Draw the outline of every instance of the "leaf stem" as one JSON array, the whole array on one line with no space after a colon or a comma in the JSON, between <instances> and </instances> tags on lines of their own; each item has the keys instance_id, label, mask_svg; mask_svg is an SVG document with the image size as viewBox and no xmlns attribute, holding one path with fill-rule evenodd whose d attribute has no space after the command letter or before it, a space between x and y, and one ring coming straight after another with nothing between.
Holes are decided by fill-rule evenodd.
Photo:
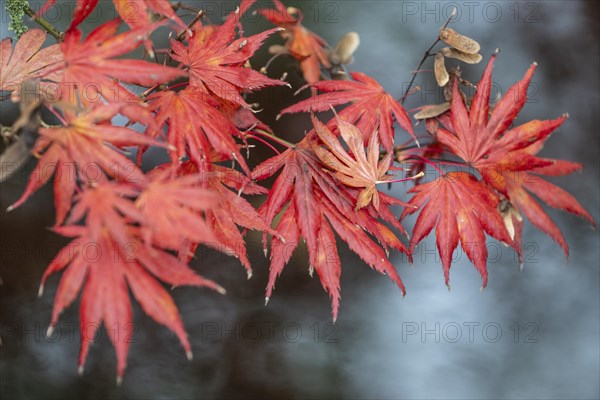
<instances>
[{"instance_id":1,"label":"leaf stem","mask_svg":"<svg viewBox=\"0 0 600 400\"><path fill-rule=\"evenodd\" d=\"M278 155L282 154L281 153L280 151L276 149L273 145L268 142L260 137L251 134L247 134L246 137L249 139L257 140L258 141L269 147L272 150Z\"/></svg>"},{"instance_id":2,"label":"leaf stem","mask_svg":"<svg viewBox=\"0 0 600 400\"><path fill-rule=\"evenodd\" d=\"M296 144L294 144L276 136L264 130L261 129L257 129L252 131L255 134L257 134L270 139L277 143L282 145L288 148L294 148Z\"/></svg>"},{"instance_id":3,"label":"leaf stem","mask_svg":"<svg viewBox=\"0 0 600 400\"><path fill-rule=\"evenodd\" d=\"M415 154L408 156L407 160L411 158L416 159L426 164L431 166L441 175L443 175L443 172L435 163L428 159L422 156Z\"/></svg>"},{"instance_id":4,"label":"leaf stem","mask_svg":"<svg viewBox=\"0 0 600 400\"><path fill-rule=\"evenodd\" d=\"M35 11L30 7L28 6L24 8L24 12L30 17L39 25L43 28L52 36L58 41L62 41L64 34L56 29L50 22L43 18L36 15Z\"/></svg>"}]
</instances>

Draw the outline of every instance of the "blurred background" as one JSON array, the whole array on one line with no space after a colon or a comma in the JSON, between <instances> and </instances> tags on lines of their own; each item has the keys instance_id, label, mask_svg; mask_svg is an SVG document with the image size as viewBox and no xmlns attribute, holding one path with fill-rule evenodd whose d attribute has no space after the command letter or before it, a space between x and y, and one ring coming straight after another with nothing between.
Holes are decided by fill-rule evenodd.
<instances>
[{"instance_id":1,"label":"blurred background","mask_svg":"<svg viewBox=\"0 0 600 400\"><path fill-rule=\"evenodd\" d=\"M274 398L543 399L590 399L599 398L600 322L599 234L584 221L563 212L549 211L571 247L568 263L557 244L526 222L524 232L526 262L522 272L512 251L490 240L489 286L480 293L480 275L457 249L451 273L451 292L445 286L433 235L417 249L412 268L400 254L390 256L409 291L405 299L389 279L370 270L340 242L342 265L342 303L337 324L331 324L329 299L316 278L309 278L305 251L298 250L282 275L268 307L263 306L268 269L257 234L247 236L255 276L247 282L245 271L234 259L200 248L194 268L228 288L227 297L202 289L180 288L173 291L196 357L188 362L175 336L135 308L135 330L123 387L115 387L115 355L104 331L90 352L83 378L77 375L78 333L78 302L63 314L55 336L45 338L58 278L52 277L42 299L36 295L43 270L65 241L45 228L53 224L52 189L48 184L17 211L0 213L0 313L0 397L5 398L120 398L143 399L192 398ZM476 83L490 54L502 48L494 70L494 88L502 92L519 79L533 60L539 62L526 105L516 122L554 118L568 111L570 117L544 148L542 155L582 162L586 167L581 173L553 181L574 194L598 221L600 197L599 110L599 7L597 2L569 1L496 2L318 1L284 2L304 10L306 26L333 44L348 30L359 32L362 43L349 70L366 72L399 98L410 79L410 73L454 7L459 11L453 28L480 41L484 63L463 68L463 77ZM277 112L295 100L282 90L256 96L265 110L260 116L280 135L291 140L300 139L308 126L306 114L275 119ZM30 162L23 172L0 186L0 210L4 210L21 195L34 162ZM410 97L407 108L441 101L431 74L425 73L415 80L424 90ZM205 9L212 22L218 22L237 5L233 2L189 2ZM270 74L277 77L286 70L295 89L303 84L292 62L284 57L274 62ZM66 2L49 16L61 30L66 27L73 2ZM94 24L115 17L111 2L103 1L90 18ZM243 21L249 34L270 27L263 19L249 15ZM17 118L16 109L3 102L0 122L7 126ZM403 200L410 185L395 184L390 192ZM269 56L264 48L253 62L255 68L263 66ZM262 149L252 153L253 164L270 155ZM2 37L7 36L8 16L2 11ZM282 43L280 38L272 37L266 45ZM409 138L403 133L397 132L398 143ZM431 59L423 68L431 69Z\"/></svg>"}]
</instances>

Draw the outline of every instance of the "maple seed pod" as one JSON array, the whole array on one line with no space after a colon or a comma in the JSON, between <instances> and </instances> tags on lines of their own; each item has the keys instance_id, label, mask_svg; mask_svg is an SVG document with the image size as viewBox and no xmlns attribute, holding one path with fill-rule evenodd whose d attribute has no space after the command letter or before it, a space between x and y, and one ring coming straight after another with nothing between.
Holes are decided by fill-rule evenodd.
<instances>
[{"instance_id":1,"label":"maple seed pod","mask_svg":"<svg viewBox=\"0 0 600 400\"><path fill-rule=\"evenodd\" d=\"M450 102L445 102L440 104L430 105L423 106L420 111L414 114L414 119L427 119L436 117L442 114L450 109Z\"/></svg>"},{"instance_id":2,"label":"maple seed pod","mask_svg":"<svg viewBox=\"0 0 600 400\"><path fill-rule=\"evenodd\" d=\"M447 47L441 48L441 51L445 57L450 58L457 59L466 63L471 64L476 64L482 61L482 57L480 54L473 54L465 53L459 50L453 48Z\"/></svg>"},{"instance_id":3,"label":"maple seed pod","mask_svg":"<svg viewBox=\"0 0 600 400\"><path fill-rule=\"evenodd\" d=\"M435 54L434 67L434 74L437 82L440 87L444 87L448 83L449 79L449 75L445 67L445 62L444 64L445 59L443 53L439 52Z\"/></svg>"},{"instance_id":4,"label":"maple seed pod","mask_svg":"<svg viewBox=\"0 0 600 400\"><path fill-rule=\"evenodd\" d=\"M349 64L353 63L353 55L358 48L360 44L360 38L357 32L349 32L344 34L340 40L336 44L330 56L331 63L336 65Z\"/></svg>"},{"instance_id":5,"label":"maple seed pod","mask_svg":"<svg viewBox=\"0 0 600 400\"><path fill-rule=\"evenodd\" d=\"M466 36L462 35L458 33L454 30L450 28L440 28L439 39L445 43L454 48L465 53L471 54L475 54L479 52L480 48L479 43L472 39Z\"/></svg>"}]
</instances>

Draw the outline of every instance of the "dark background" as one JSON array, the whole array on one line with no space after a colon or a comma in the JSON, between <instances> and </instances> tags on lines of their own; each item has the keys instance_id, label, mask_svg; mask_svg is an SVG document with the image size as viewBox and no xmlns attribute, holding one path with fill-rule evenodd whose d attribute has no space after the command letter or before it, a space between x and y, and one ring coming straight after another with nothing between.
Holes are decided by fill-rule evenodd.
<instances>
[{"instance_id":1,"label":"dark background","mask_svg":"<svg viewBox=\"0 0 600 400\"><path fill-rule=\"evenodd\" d=\"M52 189L47 185L16 211L0 214L0 274L5 282L0 288L1 311L0 390L1 398L333 398L590 398L599 398L600 321L599 236L586 222L563 212L549 211L571 246L571 256L567 263L559 247L549 238L525 223L526 263L521 273L513 252L490 241L489 286L480 294L480 275L460 253L451 271L452 292L447 291L432 236L417 251L412 269L398 253L390 256L409 291L405 299L388 279L371 271L340 243L342 263L342 304L337 324L331 324L329 299L316 278L309 279L305 254L300 250L285 270L268 307L263 304L269 262L260 255L259 235L249 234L249 250L255 273L248 283L243 268L233 259L204 250L193 266L229 289L226 296L191 287L173 290L196 356L188 363L175 336L135 308L136 331L122 388L114 386L115 354L103 332L90 352L84 377L77 377L78 329L78 303L63 314L57 335L51 340L45 338L58 277L52 278L42 299L37 298L38 283L47 264L65 242L45 228L53 224ZM454 28L480 41L485 61L497 46L502 50L494 70L495 87L503 91L520 78L533 60L539 62L528 103L516 122L554 118L567 111L571 117L548 142L542 155L583 162L585 169L577 175L554 180L577 197L598 221L599 213L599 10L597 2L556 1L538 2L470 2L324 1L301 1L306 25L332 43L348 30L360 32L362 42L351 70L364 72L378 79L389 92L400 96L422 52L428 47L454 5L460 12ZM262 95L265 112L261 115L279 134L292 140L301 137L307 121L306 115L272 119L286 103L284 92L273 91ZM32 162L25 172L1 185L0 209L4 210L22 193ZM212 20L218 22L236 3L203 2ZM424 91L411 97L406 108L438 101L439 96ZM464 69L463 77L477 82L485 63ZM15 110L3 102L1 118L5 125L16 119ZM270 26L261 19L245 24L250 33ZM101 20L114 16L110 2L101 2ZM292 67L283 57L274 64L273 75ZM427 73L416 83L431 90L435 85ZM391 192L402 199L410 185L395 185ZM7 16L2 12L2 37L7 36ZM289 80L297 87L302 81L292 70ZM256 67L265 64L265 50L253 63ZM268 154L254 153L256 162ZM69 22L57 17L62 28ZM267 43L281 43L277 37Z\"/></svg>"}]
</instances>

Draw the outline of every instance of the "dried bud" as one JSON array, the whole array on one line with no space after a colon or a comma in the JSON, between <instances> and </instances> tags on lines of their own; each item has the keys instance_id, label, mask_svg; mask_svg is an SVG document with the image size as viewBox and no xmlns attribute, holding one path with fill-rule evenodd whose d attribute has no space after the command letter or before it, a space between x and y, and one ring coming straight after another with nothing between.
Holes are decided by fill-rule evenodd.
<instances>
[{"instance_id":1,"label":"dried bud","mask_svg":"<svg viewBox=\"0 0 600 400\"><path fill-rule=\"evenodd\" d=\"M462 35L458 33L454 30L450 28L441 28L439 36L440 40L452 47L462 52L469 54L477 54L480 49L480 45L474 40L466 36Z\"/></svg>"},{"instance_id":2,"label":"dried bud","mask_svg":"<svg viewBox=\"0 0 600 400\"><path fill-rule=\"evenodd\" d=\"M331 63L336 65L349 64L353 62L353 55L359 46L360 44L360 38L357 32L348 32L338 41L333 50L330 57Z\"/></svg>"},{"instance_id":3,"label":"dried bud","mask_svg":"<svg viewBox=\"0 0 600 400\"><path fill-rule=\"evenodd\" d=\"M457 59L466 63L471 64L476 64L482 61L482 56L479 54L473 54L465 53L456 49L447 47L441 49L441 51L445 57L450 58Z\"/></svg>"},{"instance_id":4,"label":"dried bud","mask_svg":"<svg viewBox=\"0 0 600 400\"><path fill-rule=\"evenodd\" d=\"M435 56L434 67L434 71L435 77L437 82L440 87L444 87L448 83L449 79L449 75L445 67L444 56L441 52L437 52Z\"/></svg>"}]
</instances>

